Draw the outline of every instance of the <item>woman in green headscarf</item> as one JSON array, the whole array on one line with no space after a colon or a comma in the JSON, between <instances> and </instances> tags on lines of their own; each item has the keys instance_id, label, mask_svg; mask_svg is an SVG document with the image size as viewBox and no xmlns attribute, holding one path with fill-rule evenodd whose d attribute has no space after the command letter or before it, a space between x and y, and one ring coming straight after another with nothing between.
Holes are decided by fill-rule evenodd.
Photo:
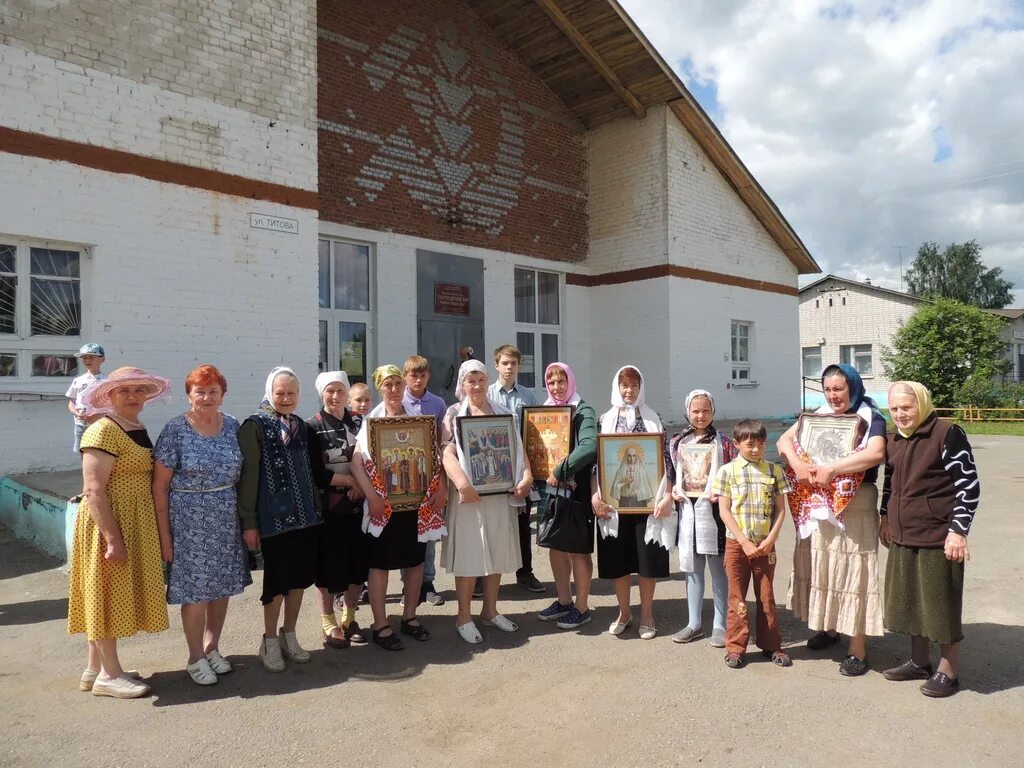
<instances>
[{"instance_id":1,"label":"woman in green headscarf","mask_svg":"<svg viewBox=\"0 0 1024 768\"><path fill-rule=\"evenodd\" d=\"M963 635L961 618L964 570L970 556L966 539L980 498L980 485L971 448L961 427L934 415L929 391L918 382L900 381L891 385L888 395L890 412L898 432L887 436L886 468L881 507L880 541L889 548L885 583L884 628L911 636L911 659L882 673L892 681L922 680L921 693L931 697L946 697L959 690L959 649ZM934 671L929 656L930 640L940 645L940 660Z\"/></svg>"}]
</instances>

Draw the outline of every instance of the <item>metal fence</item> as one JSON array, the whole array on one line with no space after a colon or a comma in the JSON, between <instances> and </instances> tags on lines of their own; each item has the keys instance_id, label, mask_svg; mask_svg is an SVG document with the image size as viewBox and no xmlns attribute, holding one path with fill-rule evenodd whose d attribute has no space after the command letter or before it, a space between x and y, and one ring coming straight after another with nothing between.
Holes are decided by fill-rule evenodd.
<instances>
[{"instance_id":1,"label":"metal fence","mask_svg":"<svg viewBox=\"0 0 1024 768\"><path fill-rule=\"evenodd\" d=\"M956 421L973 422L1024 422L1024 408L980 408L972 406L951 408L934 408L937 414Z\"/></svg>"}]
</instances>

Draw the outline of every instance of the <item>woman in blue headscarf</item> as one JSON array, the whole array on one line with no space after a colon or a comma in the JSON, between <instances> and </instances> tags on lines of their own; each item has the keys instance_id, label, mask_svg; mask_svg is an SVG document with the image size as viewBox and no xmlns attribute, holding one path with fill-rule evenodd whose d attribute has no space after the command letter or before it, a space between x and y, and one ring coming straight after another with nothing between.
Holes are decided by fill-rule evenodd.
<instances>
[{"instance_id":1,"label":"woman in blue headscarf","mask_svg":"<svg viewBox=\"0 0 1024 768\"><path fill-rule=\"evenodd\" d=\"M787 474L793 487L789 499L798 533L788 600L793 614L816 632L806 643L811 650L823 650L839 642L841 633L851 637L847 654L839 669L844 676L861 676L868 670L867 637L883 635L882 608L878 577L878 467L885 459L886 424L874 401L867 396L860 375L851 365L829 365L821 375L826 404L817 410L818 414L855 414L861 421L859 439L854 451L827 465L814 465L797 439L797 424L790 428L778 441L778 451L788 464Z\"/></svg>"}]
</instances>

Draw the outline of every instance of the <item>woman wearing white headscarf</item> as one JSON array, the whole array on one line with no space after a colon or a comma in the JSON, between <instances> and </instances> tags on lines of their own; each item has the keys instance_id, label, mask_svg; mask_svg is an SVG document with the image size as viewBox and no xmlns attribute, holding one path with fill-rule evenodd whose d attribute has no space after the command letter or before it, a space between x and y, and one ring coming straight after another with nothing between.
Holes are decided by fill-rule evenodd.
<instances>
[{"instance_id":1,"label":"woman wearing white headscarf","mask_svg":"<svg viewBox=\"0 0 1024 768\"><path fill-rule=\"evenodd\" d=\"M347 648L351 642L362 643L367 641L355 619L360 590L367 577L365 537L361 529L363 495L350 470L359 428L346 407L349 385L347 374L343 371L321 372L314 382L323 406L307 423L314 437L309 444L310 462L318 481L325 524L321 535L316 583L321 611L321 626L325 645L335 648ZM335 612L335 594L344 602L344 615L339 628Z\"/></svg>"},{"instance_id":2,"label":"woman wearing white headscarf","mask_svg":"<svg viewBox=\"0 0 1024 768\"><path fill-rule=\"evenodd\" d=\"M593 503L595 514L600 518L597 545L599 578L612 579L619 607L618 617L609 627L610 634L621 635L632 623L630 600L630 576L637 573L640 593L640 621L639 634L642 639L653 639L657 633L653 616L653 603L656 579L669 577L669 542L662 541L660 521L672 515L671 505L660 505L653 515L639 514L619 514L614 506L644 506L657 498L657 492L635 454L631 457L627 451L611 485L619 497L604 500L595 477ZM664 431L659 416L645 404L644 379L638 368L631 365L619 369L612 380L611 408L600 417L600 432L604 434L619 433L660 433Z\"/></svg>"},{"instance_id":3,"label":"woman wearing white headscarf","mask_svg":"<svg viewBox=\"0 0 1024 768\"><path fill-rule=\"evenodd\" d=\"M502 573L515 572L522 564L519 545L517 516L534 482L528 464L525 460L521 441L515 433L513 478L516 482L507 494L480 496L472 485L469 446L462 445L455 428L445 434L444 466L451 483L447 525L448 533L441 548L444 568L454 575L458 605L456 628L461 638L472 645L484 641L471 615L472 592L477 577L483 577L483 601L481 616L483 624L507 632L516 631L519 626L498 612L496 602ZM468 359L460 366L456 394L461 403L454 417L511 414L508 409L487 397L488 373L482 362Z\"/></svg>"},{"instance_id":4,"label":"woman wearing white headscarf","mask_svg":"<svg viewBox=\"0 0 1024 768\"><path fill-rule=\"evenodd\" d=\"M309 459L310 432L306 423L294 413L299 401L300 383L292 369L283 366L272 369L266 381L265 396L259 410L244 421L238 432L243 461L238 490L238 510L246 544L251 549L262 548L264 561L262 602L264 607L264 632L259 651L260 660L269 672L285 671L284 656L296 663L309 662L310 655L298 642L295 631L304 591L315 581L322 517L319 491ZM283 628L277 631L282 602L284 606Z\"/></svg>"},{"instance_id":5,"label":"woman wearing white headscarf","mask_svg":"<svg viewBox=\"0 0 1024 768\"><path fill-rule=\"evenodd\" d=\"M735 444L728 436L719 432L713 425L715 406L713 396L707 390L695 389L688 394L685 401L687 425L682 432L673 436L666 446L666 481L663 502L675 502L679 511L678 547L680 568L686 574L689 623L672 637L678 643L692 642L704 637L701 614L705 587L705 565L710 569L714 604L714 621L710 644L715 647L724 647L727 615L728 581L724 568L725 527L719 513L718 503L711 490L718 469L738 456ZM699 479L706 480L700 496L694 500L685 494L686 482L696 480L686 476L687 466L679 467L679 447L688 444L705 444L713 446L706 475L702 472Z\"/></svg>"}]
</instances>

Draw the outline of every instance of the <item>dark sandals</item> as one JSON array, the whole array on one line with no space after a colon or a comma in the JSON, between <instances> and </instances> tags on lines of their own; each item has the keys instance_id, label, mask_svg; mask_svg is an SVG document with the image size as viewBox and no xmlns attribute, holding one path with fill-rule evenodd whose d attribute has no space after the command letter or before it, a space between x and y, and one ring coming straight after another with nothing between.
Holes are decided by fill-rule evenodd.
<instances>
[{"instance_id":1,"label":"dark sandals","mask_svg":"<svg viewBox=\"0 0 1024 768\"><path fill-rule=\"evenodd\" d=\"M402 620L400 626L400 633L411 636L417 642L425 642L431 638L431 633L425 627L420 624L416 618L408 620ZM418 623L413 624L414 621Z\"/></svg>"},{"instance_id":2,"label":"dark sandals","mask_svg":"<svg viewBox=\"0 0 1024 768\"><path fill-rule=\"evenodd\" d=\"M725 663L730 668L739 669L745 666L745 660L742 654L734 652L730 652L725 657Z\"/></svg>"},{"instance_id":3,"label":"dark sandals","mask_svg":"<svg viewBox=\"0 0 1024 768\"><path fill-rule=\"evenodd\" d=\"M332 634L323 634L323 642L325 646L337 649L345 649L350 647L351 643L349 639L340 628L334 627L331 632L337 630L343 633L341 637L337 637Z\"/></svg>"},{"instance_id":4,"label":"dark sandals","mask_svg":"<svg viewBox=\"0 0 1024 768\"><path fill-rule=\"evenodd\" d=\"M869 667L867 659L861 659L855 655L851 654L844 658L840 665L840 674L847 677L854 677L863 675L868 671Z\"/></svg>"},{"instance_id":5,"label":"dark sandals","mask_svg":"<svg viewBox=\"0 0 1024 768\"><path fill-rule=\"evenodd\" d=\"M808 649L813 650L822 650L830 647L840 641L841 637L838 633L833 635L825 631L821 631L811 636L806 643Z\"/></svg>"},{"instance_id":6,"label":"dark sandals","mask_svg":"<svg viewBox=\"0 0 1024 768\"><path fill-rule=\"evenodd\" d=\"M367 641L366 637L362 629L354 619L348 626L343 629L346 638L353 644L365 644Z\"/></svg>"},{"instance_id":7,"label":"dark sandals","mask_svg":"<svg viewBox=\"0 0 1024 768\"><path fill-rule=\"evenodd\" d=\"M404 645L401 640L388 625L378 629L372 628L372 638L374 643L384 650L391 651L400 651L404 649ZM390 632L386 635L382 633Z\"/></svg>"},{"instance_id":8,"label":"dark sandals","mask_svg":"<svg viewBox=\"0 0 1024 768\"><path fill-rule=\"evenodd\" d=\"M774 664L781 667L792 667L792 662L791 658L784 650L779 649L772 652L762 651L762 654Z\"/></svg>"}]
</instances>

